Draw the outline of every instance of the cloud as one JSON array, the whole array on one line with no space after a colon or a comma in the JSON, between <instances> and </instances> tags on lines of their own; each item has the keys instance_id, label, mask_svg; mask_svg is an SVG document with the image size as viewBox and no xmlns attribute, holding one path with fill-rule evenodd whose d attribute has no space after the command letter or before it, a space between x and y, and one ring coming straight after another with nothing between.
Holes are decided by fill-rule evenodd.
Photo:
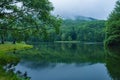
<instances>
[{"instance_id":1,"label":"cloud","mask_svg":"<svg viewBox=\"0 0 120 80\"><path fill-rule=\"evenodd\" d=\"M118 0L73 0L75 1L71 0L50 0L53 4L54 8L55 6L55 11L54 9L53 14L57 14L63 17L76 16L80 16L78 15L84 16L96 18L101 19L106 19L109 14L113 9L115 5L115 2Z\"/></svg>"}]
</instances>

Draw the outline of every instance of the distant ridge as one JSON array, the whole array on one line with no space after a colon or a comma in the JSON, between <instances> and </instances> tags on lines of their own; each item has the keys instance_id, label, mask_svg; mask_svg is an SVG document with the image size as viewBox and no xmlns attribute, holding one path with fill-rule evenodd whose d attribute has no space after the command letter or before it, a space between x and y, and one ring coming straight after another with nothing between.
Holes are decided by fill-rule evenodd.
<instances>
[{"instance_id":1,"label":"distant ridge","mask_svg":"<svg viewBox=\"0 0 120 80\"><path fill-rule=\"evenodd\" d=\"M91 17L79 16L75 16L73 17L66 17L62 18L66 20L67 19L75 20L79 20L90 21L99 20Z\"/></svg>"}]
</instances>

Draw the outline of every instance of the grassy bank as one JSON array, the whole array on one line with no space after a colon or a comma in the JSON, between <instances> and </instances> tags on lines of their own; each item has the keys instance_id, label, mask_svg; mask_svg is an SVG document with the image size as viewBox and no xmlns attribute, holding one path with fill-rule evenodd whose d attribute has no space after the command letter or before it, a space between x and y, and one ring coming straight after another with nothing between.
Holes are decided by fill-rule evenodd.
<instances>
[{"instance_id":1,"label":"grassy bank","mask_svg":"<svg viewBox=\"0 0 120 80\"><path fill-rule=\"evenodd\" d=\"M28 45L23 43L18 43L14 44L8 43L6 44L0 44L0 53L5 53L15 50L19 50L28 49L34 47L32 45Z\"/></svg>"},{"instance_id":2,"label":"grassy bank","mask_svg":"<svg viewBox=\"0 0 120 80\"><path fill-rule=\"evenodd\" d=\"M11 54L6 54L9 52L11 52L15 50L19 50L28 49L34 47L32 45L22 44L24 43L20 43L14 44L8 43L6 44L0 44L0 64L3 65L13 62L14 62L14 60L18 61L18 60L15 55Z\"/></svg>"},{"instance_id":3,"label":"grassy bank","mask_svg":"<svg viewBox=\"0 0 120 80\"><path fill-rule=\"evenodd\" d=\"M11 44L13 43L8 43L4 44L0 44L0 80L23 80L18 77L17 76L17 75L10 71L11 72L7 72L3 69L3 65L4 66L8 64L17 64L18 63L20 59L13 54L8 53L11 52L15 50L23 50L28 49L34 47L32 45L28 45L23 43Z\"/></svg>"}]
</instances>

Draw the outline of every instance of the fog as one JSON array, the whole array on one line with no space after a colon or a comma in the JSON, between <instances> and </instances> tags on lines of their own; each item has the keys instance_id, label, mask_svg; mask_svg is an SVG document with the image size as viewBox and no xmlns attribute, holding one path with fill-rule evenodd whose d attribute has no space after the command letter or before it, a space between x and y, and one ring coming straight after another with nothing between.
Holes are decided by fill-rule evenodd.
<instances>
[{"instance_id":1,"label":"fog","mask_svg":"<svg viewBox=\"0 0 120 80\"><path fill-rule=\"evenodd\" d=\"M68 17L81 16L92 17L98 19L107 19L108 16L114 8L115 6L115 2L118 0L50 0L55 8L53 12L51 12L55 15L60 15L62 17Z\"/></svg>"}]
</instances>

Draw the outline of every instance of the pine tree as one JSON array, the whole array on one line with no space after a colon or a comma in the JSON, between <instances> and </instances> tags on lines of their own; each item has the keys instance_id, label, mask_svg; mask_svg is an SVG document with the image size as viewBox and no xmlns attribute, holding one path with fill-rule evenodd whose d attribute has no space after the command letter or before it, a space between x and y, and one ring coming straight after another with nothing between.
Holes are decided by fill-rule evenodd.
<instances>
[{"instance_id":1,"label":"pine tree","mask_svg":"<svg viewBox=\"0 0 120 80\"><path fill-rule=\"evenodd\" d=\"M106 24L106 34L105 45L108 46L119 46L120 44L120 0L118 0L116 3L116 5L114 9L109 16Z\"/></svg>"}]
</instances>

